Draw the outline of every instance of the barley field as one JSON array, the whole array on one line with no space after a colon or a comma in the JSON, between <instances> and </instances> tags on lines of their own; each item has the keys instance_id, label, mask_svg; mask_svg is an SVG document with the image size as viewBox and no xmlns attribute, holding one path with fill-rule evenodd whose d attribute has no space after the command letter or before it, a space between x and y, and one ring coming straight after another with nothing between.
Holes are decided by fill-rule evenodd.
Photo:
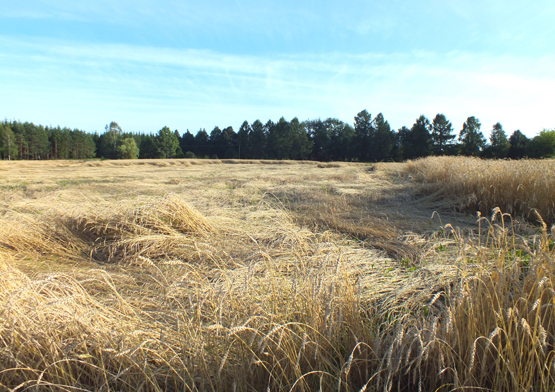
<instances>
[{"instance_id":1,"label":"barley field","mask_svg":"<svg viewBox=\"0 0 555 392\"><path fill-rule=\"evenodd\" d=\"M552 391L555 387L555 270L552 229L555 183L553 161L489 161L467 158L431 158L405 163L360 164L280 161L192 160L0 162L0 386L3 391L332 391Z\"/></svg>"}]
</instances>

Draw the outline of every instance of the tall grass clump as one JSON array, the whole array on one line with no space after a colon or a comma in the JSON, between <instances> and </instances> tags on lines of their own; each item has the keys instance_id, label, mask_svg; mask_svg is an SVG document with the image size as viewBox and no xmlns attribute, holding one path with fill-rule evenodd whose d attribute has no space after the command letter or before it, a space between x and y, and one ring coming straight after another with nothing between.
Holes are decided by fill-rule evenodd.
<instances>
[{"instance_id":1,"label":"tall grass clump","mask_svg":"<svg viewBox=\"0 0 555 392\"><path fill-rule=\"evenodd\" d=\"M0 232L0 249L4 248L24 254L63 257L73 259L85 258L105 262L135 261L139 258L164 259L171 257L188 258L197 251L196 242L215 231L210 222L195 209L175 194L170 194L159 200L133 203L125 200L118 204L97 204L85 209L81 206L73 209L54 209L47 214L30 217L22 214L17 214L4 224Z\"/></svg>"},{"instance_id":2,"label":"tall grass clump","mask_svg":"<svg viewBox=\"0 0 555 392\"><path fill-rule=\"evenodd\" d=\"M534 210L538 212L548 224L555 223L555 160L521 160L517 161L503 160L486 160L470 157L430 157L407 163L407 170L416 181L426 184L427 191L436 192L442 196L447 196L454 199L454 204L465 210L478 210L485 214L490 214L494 207L499 207L505 212L517 216L535 219Z\"/></svg>"},{"instance_id":3,"label":"tall grass clump","mask_svg":"<svg viewBox=\"0 0 555 392\"><path fill-rule=\"evenodd\" d=\"M92 257L108 260L134 259L138 257L161 258L183 255L194 249L194 238L205 236L215 231L209 221L196 210L176 195L172 194L154 202L145 202L135 205L122 204L117 208L110 206L99 210L75 213L69 218L67 223L72 231L79 237L85 239L90 243L89 252Z\"/></svg>"},{"instance_id":4,"label":"tall grass clump","mask_svg":"<svg viewBox=\"0 0 555 392\"><path fill-rule=\"evenodd\" d=\"M443 239L452 239L457 245L457 253L441 256L443 252L449 253L443 242L435 244L436 252L432 259L447 257L457 265L461 274L441 291L437 291L427 302L421 301L420 316L416 311L397 319L397 323L390 332L397 331L387 353L386 367L374 385L383 390L421 390L425 391L480 390L511 391L549 391L555 387L555 322L553 308L555 301L555 253L553 249L553 235L538 215L543 228L540 235L525 238L515 233L510 217L495 209L491 220L480 218L479 223L482 231L474 236L465 236L448 225L444 227L450 232Z\"/></svg>"}]
</instances>

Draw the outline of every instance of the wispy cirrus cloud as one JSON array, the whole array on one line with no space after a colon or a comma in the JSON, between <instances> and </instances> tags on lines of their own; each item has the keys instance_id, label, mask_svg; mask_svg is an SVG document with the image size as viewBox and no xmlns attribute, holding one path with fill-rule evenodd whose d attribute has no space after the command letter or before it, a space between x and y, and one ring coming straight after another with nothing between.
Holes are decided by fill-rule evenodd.
<instances>
[{"instance_id":1,"label":"wispy cirrus cloud","mask_svg":"<svg viewBox=\"0 0 555 392\"><path fill-rule=\"evenodd\" d=\"M494 123L500 121L509 133L518 128L531 136L543 128L555 126L550 112L552 104L551 95L555 88L555 58L551 56L532 59L519 59L508 56L487 56L457 52L442 54L430 52L416 52L401 54L385 54L373 53L355 55L342 53L279 55L268 56L226 54L208 50L179 49L117 44L94 44L44 39L35 40L0 37L0 77L5 92L0 98L0 106L5 112L1 115L37 122L76 126L88 130L101 130L106 123L116 119L128 130L155 131L165 125L182 130L232 125L237 128L243 120L290 118L336 117L349 122L357 112L365 108L374 114L382 111L393 127L410 126L421 113L431 117L444 112L458 130L467 116L475 115L482 121L484 134L488 133Z\"/></svg>"}]
</instances>

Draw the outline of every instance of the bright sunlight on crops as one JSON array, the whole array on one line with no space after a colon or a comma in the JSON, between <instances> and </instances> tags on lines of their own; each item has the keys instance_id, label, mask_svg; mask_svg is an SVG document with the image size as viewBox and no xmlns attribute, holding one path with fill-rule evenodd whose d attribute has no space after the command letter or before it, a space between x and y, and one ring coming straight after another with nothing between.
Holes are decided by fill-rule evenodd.
<instances>
[{"instance_id":1,"label":"bright sunlight on crops","mask_svg":"<svg viewBox=\"0 0 555 392\"><path fill-rule=\"evenodd\" d=\"M469 158L431 158L402 164L310 163L291 162L191 160L0 162L0 385L6 390L187 391L449 391L453 390L552 391L555 385L555 303L553 234L547 224L554 222L552 161L485 161Z\"/></svg>"}]
</instances>

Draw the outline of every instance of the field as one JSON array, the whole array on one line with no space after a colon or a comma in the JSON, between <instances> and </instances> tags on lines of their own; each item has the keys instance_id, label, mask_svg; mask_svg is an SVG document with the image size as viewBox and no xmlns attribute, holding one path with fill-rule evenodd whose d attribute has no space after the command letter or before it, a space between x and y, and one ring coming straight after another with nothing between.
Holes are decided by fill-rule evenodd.
<instances>
[{"instance_id":1,"label":"field","mask_svg":"<svg viewBox=\"0 0 555 392\"><path fill-rule=\"evenodd\" d=\"M430 391L439 390L552 391L555 387L555 268L551 225L554 221L555 165L550 161L491 162L468 158L430 158L413 162L377 164L296 162L192 160L0 162L0 385L2 390L191 391Z\"/></svg>"}]
</instances>

